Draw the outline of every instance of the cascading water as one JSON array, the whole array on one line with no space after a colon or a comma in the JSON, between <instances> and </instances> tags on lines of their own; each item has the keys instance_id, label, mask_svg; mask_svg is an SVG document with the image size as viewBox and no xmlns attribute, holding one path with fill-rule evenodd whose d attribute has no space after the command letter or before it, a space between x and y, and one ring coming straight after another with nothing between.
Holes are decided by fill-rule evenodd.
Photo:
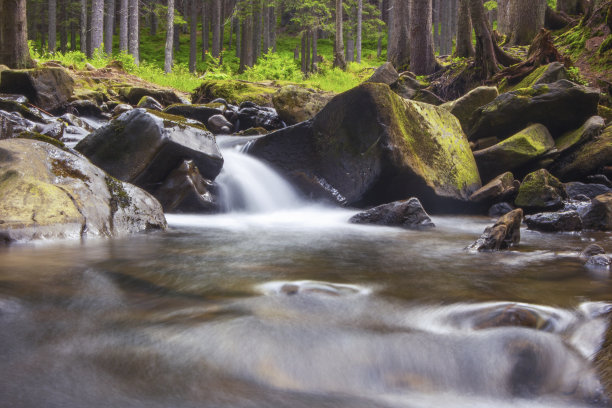
<instances>
[{"instance_id":1,"label":"cascading water","mask_svg":"<svg viewBox=\"0 0 612 408\"><path fill-rule=\"evenodd\" d=\"M238 212L255 213L270 212L294 208L303 204L301 199L293 187L268 165L244 153L244 148L249 138L219 137L218 142L224 158L224 168L216 180L220 193L220 199L223 209L227 212Z\"/></svg>"}]
</instances>

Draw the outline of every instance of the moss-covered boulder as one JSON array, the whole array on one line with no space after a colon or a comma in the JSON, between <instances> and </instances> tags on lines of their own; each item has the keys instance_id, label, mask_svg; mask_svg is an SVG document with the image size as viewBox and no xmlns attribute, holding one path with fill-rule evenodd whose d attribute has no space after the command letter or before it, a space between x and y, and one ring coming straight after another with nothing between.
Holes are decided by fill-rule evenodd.
<instances>
[{"instance_id":1,"label":"moss-covered boulder","mask_svg":"<svg viewBox=\"0 0 612 408\"><path fill-rule=\"evenodd\" d=\"M503 92L507 92L523 88L533 87L534 85L554 83L559 80L569 80L569 76L563 63L558 62L553 62L547 65L543 65L537 68L519 82L512 85L505 83L501 83L501 89Z\"/></svg>"},{"instance_id":2,"label":"moss-covered boulder","mask_svg":"<svg viewBox=\"0 0 612 408\"><path fill-rule=\"evenodd\" d=\"M472 117L468 133L469 140L476 140L486 137L494 136L501 140L510 136L533 123L543 124L555 138L568 131L580 127L588 118L597 114L597 106L599 99L599 94L596 90L575 84L566 80L561 80L551 84L542 84L502 94L488 104L476 110Z\"/></svg>"},{"instance_id":3,"label":"moss-covered boulder","mask_svg":"<svg viewBox=\"0 0 612 408\"><path fill-rule=\"evenodd\" d=\"M276 87L266 84L235 80L204 80L201 86L196 89L191 95L192 103L197 104L202 104L210 102L216 99L221 98L230 103L238 105L246 101L250 101L262 106L272 107L272 96L277 91Z\"/></svg>"},{"instance_id":4,"label":"moss-covered boulder","mask_svg":"<svg viewBox=\"0 0 612 408\"><path fill-rule=\"evenodd\" d=\"M21 241L42 238L76 238L90 236L100 236L109 237L151 229L165 229L166 223L161 206L151 195L132 185L118 181L82 157L41 141L22 139L0 140L0 235L7 241Z\"/></svg>"},{"instance_id":5,"label":"moss-covered boulder","mask_svg":"<svg viewBox=\"0 0 612 408\"><path fill-rule=\"evenodd\" d=\"M567 200L568 196L564 186L560 181L543 168L527 175L522 182L517 196L515 200L515 205L522 208L527 211L533 212L560 209L563 204L563 200Z\"/></svg>"},{"instance_id":6,"label":"moss-covered boulder","mask_svg":"<svg viewBox=\"0 0 612 408\"><path fill-rule=\"evenodd\" d=\"M453 115L457 117L464 131L467 131L472 116L477 109L491 102L500 95L496 87L485 86L481 86L472 90L460 98L443 104L440 106L450 111Z\"/></svg>"},{"instance_id":7,"label":"moss-covered boulder","mask_svg":"<svg viewBox=\"0 0 612 408\"><path fill-rule=\"evenodd\" d=\"M562 153L593 139L601 133L605 127L605 122L603 118L599 116L593 116L586 121L580 128L567 132L560 137L555 142L555 146L558 153Z\"/></svg>"},{"instance_id":8,"label":"moss-covered boulder","mask_svg":"<svg viewBox=\"0 0 612 408\"><path fill-rule=\"evenodd\" d=\"M153 98L164 106L180 103L184 103L184 100L172 90L147 88L141 87L132 87L128 86L126 87L119 88L119 94L132 105L136 105L141 101L143 97L148 96Z\"/></svg>"},{"instance_id":9,"label":"moss-covered boulder","mask_svg":"<svg viewBox=\"0 0 612 408\"><path fill-rule=\"evenodd\" d=\"M154 98L150 96L143 96L138 103L136 107L140 108L153 110L157 111L161 111L163 110L163 106Z\"/></svg>"},{"instance_id":10,"label":"moss-covered boulder","mask_svg":"<svg viewBox=\"0 0 612 408\"><path fill-rule=\"evenodd\" d=\"M118 179L135 184L149 191L154 191L167 176L185 160L191 160L205 178L212 180L219 174L223 164L223 160L213 135L203 126L192 123L181 117L140 109L135 109L121 115L107 125L98 129L77 144L76 149L87 157L94 163Z\"/></svg>"},{"instance_id":11,"label":"moss-covered boulder","mask_svg":"<svg viewBox=\"0 0 612 408\"><path fill-rule=\"evenodd\" d=\"M73 94L74 88L74 81L70 75L65 69L57 67L56 68L46 67L41 68L18 70L5 70L0 73L0 93L18 94L25 95L31 103L47 111L54 111L60 109L66 105Z\"/></svg>"},{"instance_id":12,"label":"moss-covered boulder","mask_svg":"<svg viewBox=\"0 0 612 408\"><path fill-rule=\"evenodd\" d=\"M444 109L422 103L406 100L393 93L387 85L366 83L337 96L312 120L270 134L256 141L248 152L271 163L309 194L325 197L344 204L372 203L379 204L416 196L431 210L441 210L448 202L443 199L467 201L470 195L481 186L480 179L471 150L456 118Z\"/></svg>"},{"instance_id":13,"label":"moss-covered boulder","mask_svg":"<svg viewBox=\"0 0 612 408\"><path fill-rule=\"evenodd\" d=\"M215 115L222 115L225 110L220 104L218 108L200 104L189 105L185 104L175 104L166 108L163 112L170 114L184 117L190 119L199 121L203 124L207 124L208 120Z\"/></svg>"},{"instance_id":14,"label":"moss-covered boulder","mask_svg":"<svg viewBox=\"0 0 612 408\"><path fill-rule=\"evenodd\" d=\"M332 98L333 94L320 92L294 85L288 85L280 89L273 95L272 99L274 107L278 113L279 117L288 125L293 125L313 118Z\"/></svg>"},{"instance_id":15,"label":"moss-covered boulder","mask_svg":"<svg viewBox=\"0 0 612 408\"><path fill-rule=\"evenodd\" d=\"M595 174L604 167L612 165L612 126L608 126L602 133L594 137L589 141L574 149L569 149L558 157L549 169L554 175L565 181L580 180L585 178L589 175Z\"/></svg>"},{"instance_id":16,"label":"moss-covered boulder","mask_svg":"<svg viewBox=\"0 0 612 408\"><path fill-rule=\"evenodd\" d=\"M474 156L480 172L484 179L487 175L495 175L500 174L506 171L513 171L522 168L532 162L554 148L555 144L553 139L546 127L540 124L535 124L504 140L490 147L480 150L474 152Z\"/></svg>"}]
</instances>

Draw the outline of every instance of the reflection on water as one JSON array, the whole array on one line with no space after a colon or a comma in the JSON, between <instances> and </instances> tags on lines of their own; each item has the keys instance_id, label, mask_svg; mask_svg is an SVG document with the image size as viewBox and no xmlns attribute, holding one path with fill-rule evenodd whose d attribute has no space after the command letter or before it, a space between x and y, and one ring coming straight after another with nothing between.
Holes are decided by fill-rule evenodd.
<instances>
[{"instance_id":1,"label":"reflection on water","mask_svg":"<svg viewBox=\"0 0 612 408\"><path fill-rule=\"evenodd\" d=\"M593 353L600 347L611 290L608 272L587 270L577 254L594 239L612 252L612 242L607 234L572 234L548 235L524 231L521 246L512 252L474 254L464 250L491 220L476 218L435 218L436 230L416 231L352 225L345 222L354 212L313 207L299 210L252 215L168 216L171 231L108 241L45 243L0 249L0 392L4 406L17 407L412 407L551 407L602 406L599 382L590 364Z\"/></svg>"}]
</instances>

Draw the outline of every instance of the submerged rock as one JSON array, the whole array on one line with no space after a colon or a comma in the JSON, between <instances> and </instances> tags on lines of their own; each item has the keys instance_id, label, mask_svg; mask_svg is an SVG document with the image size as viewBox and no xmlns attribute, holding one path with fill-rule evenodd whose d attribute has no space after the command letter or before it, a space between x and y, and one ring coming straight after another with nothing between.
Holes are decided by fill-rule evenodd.
<instances>
[{"instance_id":1,"label":"submerged rock","mask_svg":"<svg viewBox=\"0 0 612 408\"><path fill-rule=\"evenodd\" d=\"M41 68L18 70L5 70L0 73L0 92L5 93L21 94L26 96L30 102L38 107L47 111L53 111L65 107L74 91L74 81L65 69L56 67L45 67Z\"/></svg>"},{"instance_id":2,"label":"submerged rock","mask_svg":"<svg viewBox=\"0 0 612 408\"><path fill-rule=\"evenodd\" d=\"M516 209L500 217L494 225L486 228L480 238L468 247L468 249L480 251L487 251L507 249L520 243L520 227L523 216L523 209Z\"/></svg>"},{"instance_id":3,"label":"submerged rock","mask_svg":"<svg viewBox=\"0 0 612 408\"><path fill-rule=\"evenodd\" d=\"M612 263L612 258L604 254L600 254L589 257L585 265L589 267L605 268L609 268Z\"/></svg>"},{"instance_id":4,"label":"submerged rock","mask_svg":"<svg viewBox=\"0 0 612 408\"><path fill-rule=\"evenodd\" d=\"M0 232L9 242L45 238L74 238L90 236L101 236L108 237L154 229L166 229L166 223L161 206L151 195L132 185L116 180L82 157L45 142L24 139L0 140Z\"/></svg>"},{"instance_id":5,"label":"submerged rock","mask_svg":"<svg viewBox=\"0 0 612 408\"><path fill-rule=\"evenodd\" d=\"M556 137L569 130L578 128L590 117L597 114L597 106L599 99L599 94L596 90L575 84L566 80L561 80L551 84L541 84L502 94L490 103L478 109L473 115L468 136L470 140L475 140L485 137L494 136L503 139L523 129L532 123L541 123Z\"/></svg>"},{"instance_id":6,"label":"submerged rock","mask_svg":"<svg viewBox=\"0 0 612 408\"><path fill-rule=\"evenodd\" d=\"M420 202L417 198L411 198L409 199L381 205L355 215L349 219L349 222L357 224L371 224L391 226L397 226L409 229L423 229L435 227L431 219L423 208Z\"/></svg>"},{"instance_id":7,"label":"submerged rock","mask_svg":"<svg viewBox=\"0 0 612 408\"><path fill-rule=\"evenodd\" d=\"M311 120L270 134L254 142L248 152L272 164L290 179L296 181L306 195L313 195L349 205L361 202L378 204L416 196L429 208L442 207L448 204L444 199L467 201L470 195L482 186L471 150L456 118L443 108L406 100L393 93L387 85L366 83L337 96Z\"/></svg>"},{"instance_id":8,"label":"submerged rock","mask_svg":"<svg viewBox=\"0 0 612 408\"><path fill-rule=\"evenodd\" d=\"M480 172L481 176L499 174L505 171L511 171L519 169L532 162L554 148L554 141L546 127L540 124L535 124L508 138L500 142L495 145L482 150L475 151L474 156Z\"/></svg>"},{"instance_id":9,"label":"submerged rock","mask_svg":"<svg viewBox=\"0 0 612 408\"><path fill-rule=\"evenodd\" d=\"M530 230L534 230L547 232L568 231L578 231L582 230L582 221L578 212L576 211L562 211L558 212L548 212L529 215L525 217L525 222Z\"/></svg>"},{"instance_id":10,"label":"submerged rock","mask_svg":"<svg viewBox=\"0 0 612 408\"><path fill-rule=\"evenodd\" d=\"M563 205L563 200L568 198L564 185L556 178L543 168L527 175L524 179L519 189L519 192L515 200L515 205L530 211L553 210L560 209Z\"/></svg>"},{"instance_id":11,"label":"submerged rock","mask_svg":"<svg viewBox=\"0 0 612 408\"><path fill-rule=\"evenodd\" d=\"M605 193L607 194L600 195L592 199L590 208L583 217L584 228L589 229L608 231L612 230L612 193Z\"/></svg>"},{"instance_id":12,"label":"submerged rock","mask_svg":"<svg viewBox=\"0 0 612 408\"><path fill-rule=\"evenodd\" d=\"M123 114L105 126L98 129L77 144L76 149L113 176L121 180L133 183L151 192L155 190L164 179L185 160L191 160L205 178L213 181L221 170L223 159L213 135L204 128L179 117L168 115L159 116L151 111L135 109Z\"/></svg>"}]
</instances>

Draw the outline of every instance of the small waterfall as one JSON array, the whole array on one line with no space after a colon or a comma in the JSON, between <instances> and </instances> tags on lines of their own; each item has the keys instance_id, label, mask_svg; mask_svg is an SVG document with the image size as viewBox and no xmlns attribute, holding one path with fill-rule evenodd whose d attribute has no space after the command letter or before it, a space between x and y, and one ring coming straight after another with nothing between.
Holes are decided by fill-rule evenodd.
<instances>
[{"instance_id":1,"label":"small waterfall","mask_svg":"<svg viewBox=\"0 0 612 408\"><path fill-rule=\"evenodd\" d=\"M221 205L226 212L236 212L259 213L270 212L295 208L300 206L302 199L293 187L267 164L244 153L245 142L250 139L235 137L219 137L218 141L224 160L224 165L222 171L216 180L219 187Z\"/></svg>"}]
</instances>

